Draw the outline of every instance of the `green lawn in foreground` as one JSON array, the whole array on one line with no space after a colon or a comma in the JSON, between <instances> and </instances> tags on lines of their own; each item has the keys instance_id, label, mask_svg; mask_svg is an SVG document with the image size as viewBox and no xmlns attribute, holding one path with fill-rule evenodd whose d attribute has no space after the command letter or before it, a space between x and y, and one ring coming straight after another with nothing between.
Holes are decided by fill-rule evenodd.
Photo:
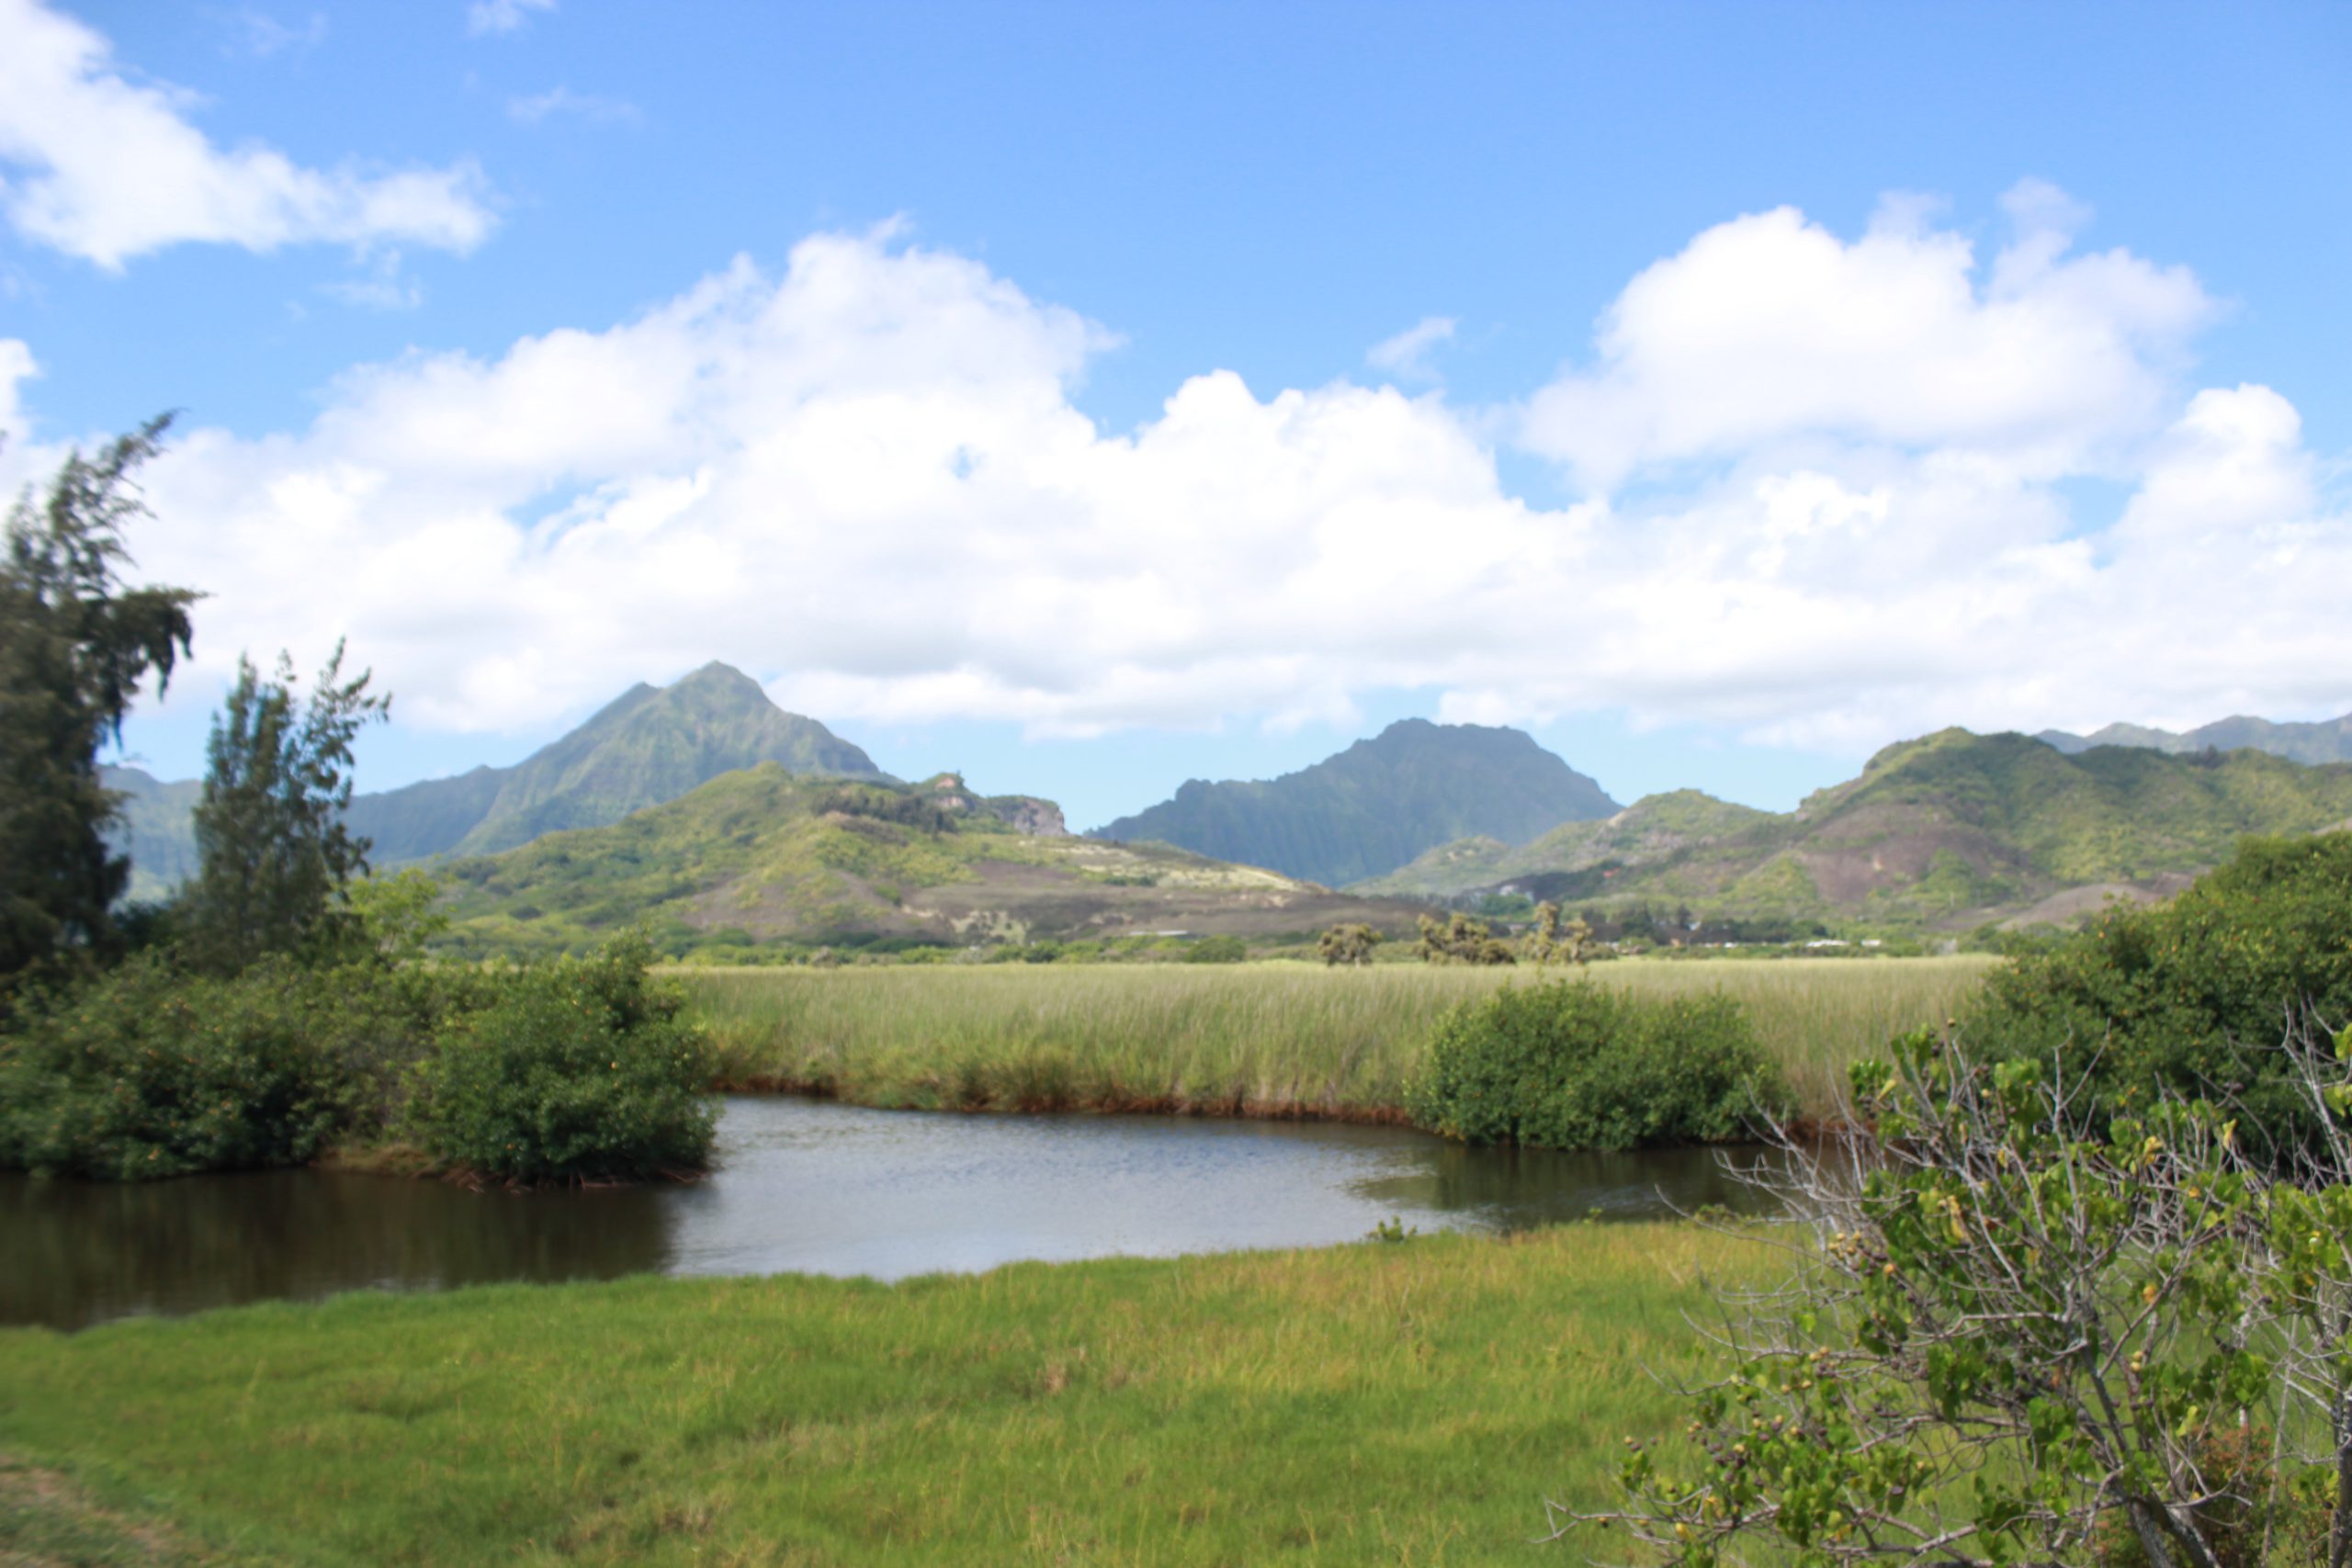
<instances>
[{"instance_id":1,"label":"green lawn in foreground","mask_svg":"<svg viewBox=\"0 0 2352 1568\"><path fill-rule=\"evenodd\" d=\"M1292 1107L1360 1113L1396 1110L1438 1018L1447 1008L1505 984L1538 984L1534 969L1385 964L1358 969L1270 962L1243 965L1017 965L683 971L696 1016L709 1027L731 1080L820 1088L855 1102L888 1105L1232 1111ZM1974 955L1914 959L1633 960L1594 964L1582 973L1593 981L1657 997L1723 989L1745 1002L1762 1044L1781 1063L1806 1111L1827 1113L1850 1062L1881 1050L1894 1032L1943 1021L1996 961Z\"/></svg>"},{"instance_id":2,"label":"green lawn in foreground","mask_svg":"<svg viewBox=\"0 0 2352 1568\"><path fill-rule=\"evenodd\" d=\"M1701 1274L1758 1269L1758 1248L1686 1224L1570 1226L1508 1241L1453 1236L1299 1251L1020 1267L883 1286L801 1277L478 1289L435 1296L351 1295L319 1305L270 1305L59 1336L40 1329L0 1332L0 1553L87 1530L138 1562L141 1541L232 1562L1187 1564L1574 1562L1575 1548L1534 1547L1546 1497L1601 1502L1625 1432L1653 1435L1679 1423L1679 1404L1642 1371L1690 1367Z\"/></svg>"}]
</instances>

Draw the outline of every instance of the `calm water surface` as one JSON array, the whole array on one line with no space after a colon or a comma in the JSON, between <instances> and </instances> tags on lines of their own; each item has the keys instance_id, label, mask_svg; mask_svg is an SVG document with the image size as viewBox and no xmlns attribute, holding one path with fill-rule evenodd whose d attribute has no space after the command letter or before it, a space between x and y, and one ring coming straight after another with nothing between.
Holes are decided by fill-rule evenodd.
<instances>
[{"instance_id":1,"label":"calm water surface","mask_svg":"<svg viewBox=\"0 0 2352 1568\"><path fill-rule=\"evenodd\" d=\"M295 1170L117 1186L0 1178L0 1322L75 1327L136 1314L174 1314L265 1299L312 1299L356 1288L424 1290L490 1281L593 1280L631 1274L737 1275L793 1271L891 1278L1016 1261L1317 1245L1354 1240L1392 1216L1419 1229L1507 1231L1585 1216L1634 1217L1713 1202L1739 1208L1747 1195L1704 1150L1607 1156L1465 1149L1404 1129L1143 1117L952 1115L877 1111L784 1099L730 1099L721 1118L718 1174L702 1185L521 1195L471 1192L437 1182Z\"/></svg>"}]
</instances>

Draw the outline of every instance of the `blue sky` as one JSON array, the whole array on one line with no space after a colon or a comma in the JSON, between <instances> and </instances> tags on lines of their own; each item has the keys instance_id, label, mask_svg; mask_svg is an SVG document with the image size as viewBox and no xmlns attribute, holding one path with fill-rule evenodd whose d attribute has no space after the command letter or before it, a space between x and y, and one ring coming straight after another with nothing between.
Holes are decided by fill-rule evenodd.
<instances>
[{"instance_id":1,"label":"blue sky","mask_svg":"<svg viewBox=\"0 0 2352 1568\"><path fill-rule=\"evenodd\" d=\"M167 774L196 771L209 706L238 646L313 662L339 633L396 694L396 722L364 753L363 788L522 755L628 684L727 657L905 773L961 765L984 787L1055 794L1083 824L1141 807L1188 776L1259 776L1305 764L1405 714L1520 723L1623 799L1686 783L1774 807L1846 775L1884 740L1936 728L2318 716L2352 707L2352 666L2322 588L2345 562L2352 164L2352 11L2339 6L798 6L1 4L0 369L0 478L20 485L74 442L176 406L187 438L156 474L143 568L212 590L189 680L132 724L130 747Z\"/></svg>"}]
</instances>

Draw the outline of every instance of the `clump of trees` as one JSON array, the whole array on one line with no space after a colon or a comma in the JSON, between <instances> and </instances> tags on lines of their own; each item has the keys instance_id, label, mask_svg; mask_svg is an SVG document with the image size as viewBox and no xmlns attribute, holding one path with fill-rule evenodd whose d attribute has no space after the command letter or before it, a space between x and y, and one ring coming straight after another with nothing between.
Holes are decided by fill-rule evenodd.
<instances>
[{"instance_id":1,"label":"clump of trees","mask_svg":"<svg viewBox=\"0 0 2352 1568\"><path fill-rule=\"evenodd\" d=\"M303 703L286 661L266 681L246 660L213 728L197 825L203 866L174 906L126 915L119 903L129 866L104 843L119 798L98 786L97 755L148 674L162 682L192 646L191 590L122 585L124 523L144 513L130 476L159 446L161 419L89 459L70 458L38 505L28 497L11 513L0 578L0 1168L121 1179L304 1162L338 1145L408 1141L433 1162L515 1182L623 1179L698 1168L707 1158L715 1118L704 1043L678 1021L682 995L650 978L650 946L624 936L596 958L492 971L422 963L423 947L440 926L435 886L424 877L368 878L367 844L345 828L355 735L388 709L366 673L345 678L340 645Z\"/></svg>"},{"instance_id":2,"label":"clump of trees","mask_svg":"<svg viewBox=\"0 0 2352 1568\"><path fill-rule=\"evenodd\" d=\"M2352 1148L2336 1107L2352 1103L2334 1050L2302 1036L2285 1045L2327 1111L2324 1161L2282 1170L2249 1149L2234 1114L2211 1101L2165 1098L2088 1133L2087 1085L2042 1062L1981 1062L1954 1041L1922 1032L1898 1043L1894 1060L1856 1068L1856 1124L1828 1150L1792 1143L1750 1174L1801 1216L1793 1276L1778 1289L1733 1298L1726 1375L1697 1393L1690 1446L1666 1453L1634 1445L1622 1472L1627 1506L1589 1519L1625 1527L1670 1563L1715 1564L1749 1540L1776 1540L1804 1562L2107 1562L2211 1568L2290 1560L2345 1562L2352 1503L2335 1483L2352 1453L2341 1418L2352 1392Z\"/></svg>"},{"instance_id":3,"label":"clump of trees","mask_svg":"<svg viewBox=\"0 0 2352 1568\"><path fill-rule=\"evenodd\" d=\"M1428 915L1419 916L1416 953L1425 963L1488 965L1515 964L1518 953L1510 942L1493 934L1487 922L1456 910L1443 923Z\"/></svg>"}]
</instances>

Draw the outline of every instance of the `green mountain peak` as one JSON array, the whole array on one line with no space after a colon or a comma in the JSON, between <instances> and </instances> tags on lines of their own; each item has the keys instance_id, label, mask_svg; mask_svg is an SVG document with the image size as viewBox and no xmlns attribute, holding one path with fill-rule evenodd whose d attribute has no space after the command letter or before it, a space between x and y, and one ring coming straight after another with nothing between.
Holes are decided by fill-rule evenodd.
<instances>
[{"instance_id":1,"label":"green mountain peak","mask_svg":"<svg viewBox=\"0 0 2352 1568\"><path fill-rule=\"evenodd\" d=\"M729 665L713 660L665 687L635 684L567 734L512 767L480 766L461 774L353 797L346 818L354 831L370 840L373 864L390 867L450 853L485 853L521 845L548 832L608 824L644 807L676 799L720 774L772 761L792 774L889 783L862 750L834 735L818 721L777 709L756 681ZM196 859L189 813L199 788L193 780L162 784L132 770L115 770L109 784L130 795L120 840L133 856L135 895L159 897L195 868Z\"/></svg>"},{"instance_id":2,"label":"green mountain peak","mask_svg":"<svg viewBox=\"0 0 2352 1568\"><path fill-rule=\"evenodd\" d=\"M1269 781L1187 781L1170 800L1094 830L1097 838L1165 842L1223 861L1262 866L1331 887L1389 872L1440 843L1475 835L1521 843L1566 820L1612 817L1619 807L1595 784L1517 729L1408 718L1306 769Z\"/></svg>"},{"instance_id":3,"label":"green mountain peak","mask_svg":"<svg viewBox=\"0 0 2352 1568\"><path fill-rule=\"evenodd\" d=\"M490 769L353 800L351 825L375 840L377 860L390 864L446 852L487 853L522 844L548 832L607 824L643 807L677 798L719 774L773 761L791 773L878 781L886 777L865 753L816 721L775 708L759 683L729 665L714 660L665 687L634 686L575 729L511 769Z\"/></svg>"}]
</instances>

